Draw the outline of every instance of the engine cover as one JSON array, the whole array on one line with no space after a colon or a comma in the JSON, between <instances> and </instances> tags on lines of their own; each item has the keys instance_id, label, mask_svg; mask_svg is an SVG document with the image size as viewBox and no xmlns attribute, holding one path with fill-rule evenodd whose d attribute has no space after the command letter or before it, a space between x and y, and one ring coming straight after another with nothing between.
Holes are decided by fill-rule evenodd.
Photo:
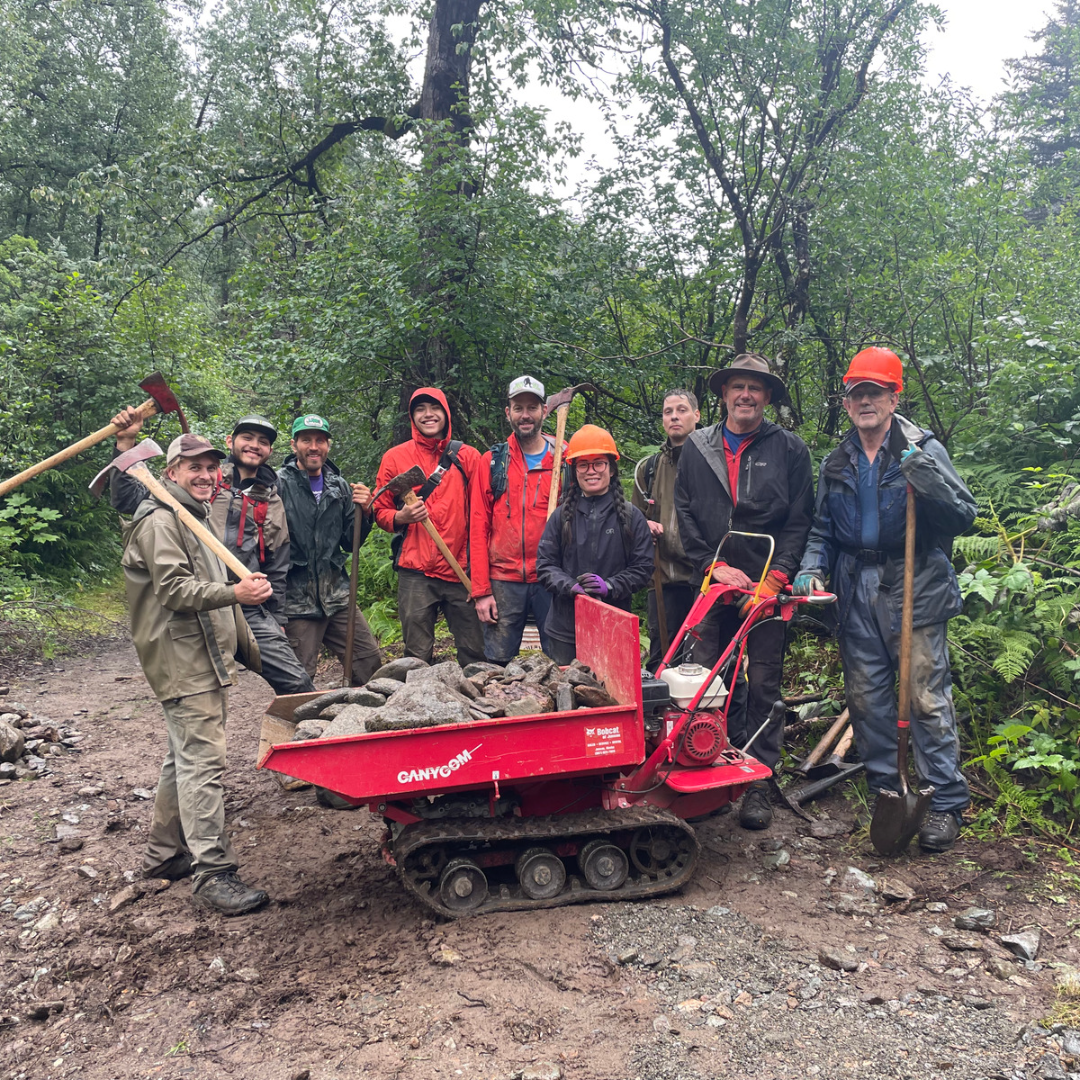
<instances>
[{"instance_id":1,"label":"engine cover","mask_svg":"<svg viewBox=\"0 0 1080 1080\"><path fill-rule=\"evenodd\" d=\"M711 765L727 746L726 727L720 715L711 711L697 711L686 726L684 737L678 747L677 762L681 765L690 767Z\"/></svg>"}]
</instances>

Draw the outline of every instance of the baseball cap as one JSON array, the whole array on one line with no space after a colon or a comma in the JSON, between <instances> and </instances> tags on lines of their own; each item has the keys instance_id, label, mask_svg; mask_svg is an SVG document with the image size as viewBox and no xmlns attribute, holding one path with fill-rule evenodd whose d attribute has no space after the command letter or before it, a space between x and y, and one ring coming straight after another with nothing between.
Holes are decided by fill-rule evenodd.
<instances>
[{"instance_id":1,"label":"baseball cap","mask_svg":"<svg viewBox=\"0 0 1080 1080\"><path fill-rule=\"evenodd\" d=\"M878 386L891 392L896 390L895 384L874 379L863 378L844 385L844 397L849 396L859 387L868 384Z\"/></svg>"},{"instance_id":2,"label":"baseball cap","mask_svg":"<svg viewBox=\"0 0 1080 1080\"><path fill-rule=\"evenodd\" d=\"M302 431L320 431L330 437L330 428L327 420L318 414L310 413L297 417L294 421L291 428L292 438Z\"/></svg>"},{"instance_id":3,"label":"baseball cap","mask_svg":"<svg viewBox=\"0 0 1080 1080\"><path fill-rule=\"evenodd\" d=\"M515 379L510 383L508 391L508 398L512 399L519 395L527 393L535 395L543 401L545 397L545 389L543 383L533 377L524 375Z\"/></svg>"},{"instance_id":4,"label":"baseball cap","mask_svg":"<svg viewBox=\"0 0 1080 1080\"><path fill-rule=\"evenodd\" d=\"M274 424L264 417L257 414L249 414L237 421L231 434L234 436L243 431L252 431L266 435L272 444L278 436L278 432Z\"/></svg>"},{"instance_id":5,"label":"baseball cap","mask_svg":"<svg viewBox=\"0 0 1080 1080\"><path fill-rule=\"evenodd\" d=\"M168 446L166 460L167 467L180 458L191 458L209 454L215 456L220 460L225 458L226 454L214 447L210 439L191 433L184 433L173 440Z\"/></svg>"}]
</instances>

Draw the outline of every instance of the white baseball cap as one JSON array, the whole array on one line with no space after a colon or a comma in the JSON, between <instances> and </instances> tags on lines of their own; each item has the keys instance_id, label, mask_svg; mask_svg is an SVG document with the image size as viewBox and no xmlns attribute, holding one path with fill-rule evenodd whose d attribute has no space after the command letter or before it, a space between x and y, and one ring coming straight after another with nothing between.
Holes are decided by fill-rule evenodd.
<instances>
[{"instance_id":1,"label":"white baseball cap","mask_svg":"<svg viewBox=\"0 0 1080 1080\"><path fill-rule=\"evenodd\" d=\"M513 380L510 384L507 398L512 399L522 394L533 394L542 401L546 398L544 384L532 376L524 375Z\"/></svg>"}]
</instances>

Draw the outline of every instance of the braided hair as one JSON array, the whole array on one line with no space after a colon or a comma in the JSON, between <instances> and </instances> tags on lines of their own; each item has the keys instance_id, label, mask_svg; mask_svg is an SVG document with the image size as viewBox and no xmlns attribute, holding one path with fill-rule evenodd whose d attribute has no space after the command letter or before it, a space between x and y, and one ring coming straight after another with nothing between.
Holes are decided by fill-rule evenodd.
<instances>
[{"instance_id":1,"label":"braided hair","mask_svg":"<svg viewBox=\"0 0 1080 1080\"><path fill-rule=\"evenodd\" d=\"M562 515L561 526L561 540L563 551L568 550L573 542L573 524L576 518L576 509L579 501L584 495L578 484L576 468L570 467L568 480L564 484L559 503ZM610 484L608 489L612 496L617 516L622 527L624 556L629 562L629 553L632 543L631 506L626 500L620 484L617 460L611 455L606 455L609 463Z\"/></svg>"}]
</instances>

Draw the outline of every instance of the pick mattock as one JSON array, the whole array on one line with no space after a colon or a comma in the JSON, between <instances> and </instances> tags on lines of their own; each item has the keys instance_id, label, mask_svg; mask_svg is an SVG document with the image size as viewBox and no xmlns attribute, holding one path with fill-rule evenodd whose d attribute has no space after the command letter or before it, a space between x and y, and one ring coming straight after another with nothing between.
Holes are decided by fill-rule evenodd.
<instances>
[{"instance_id":1,"label":"pick mattock","mask_svg":"<svg viewBox=\"0 0 1080 1080\"><path fill-rule=\"evenodd\" d=\"M173 509L181 522L201 543L215 554L240 581L253 575L252 571L247 567L188 510L178 501L150 471L145 463L149 459L163 455L163 451L153 439L145 439L134 447L115 458L96 476L90 485L90 490L97 496L101 495L108 481L111 470L116 469L126 473L141 483L161 502Z\"/></svg>"},{"instance_id":2,"label":"pick mattock","mask_svg":"<svg viewBox=\"0 0 1080 1080\"><path fill-rule=\"evenodd\" d=\"M563 454L563 445L568 411L573 397L582 392L598 390L596 386L590 383L583 383L562 390L548 397L545 403L545 416L550 415L553 409L557 414L554 459L547 511L547 518L551 516L557 503Z\"/></svg>"},{"instance_id":3,"label":"pick mattock","mask_svg":"<svg viewBox=\"0 0 1080 1080\"><path fill-rule=\"evenodd\" d=\"M116 425L110 424L14 476L0 484L0 497L28 480L74 457L83 451L118 433L119 429ZM144 420L156 414L177 412L183 432L187 433L189 429L186 419L177 399L161 374L154 372L138 385L151 396L137 408Z\"/></svg>"},{"instance_id":4,"label":"pick mattock","mask_svg":"<svg viewBox=\"0 0 1080 1080\"><path fill-rule=\"evenodd\" d=\"M914 490L909 482L907 489L905 551L898 687L898 748L897 752L898 792L883 790L878 793L870 828L870 839L875 849L882 855L893 855L902 853L921 826L935 789L929 785L916 793L910 789L908 779L908 756L911 690L911 660L913 627L916 502Z\"/></svg>"}]
</instances>

